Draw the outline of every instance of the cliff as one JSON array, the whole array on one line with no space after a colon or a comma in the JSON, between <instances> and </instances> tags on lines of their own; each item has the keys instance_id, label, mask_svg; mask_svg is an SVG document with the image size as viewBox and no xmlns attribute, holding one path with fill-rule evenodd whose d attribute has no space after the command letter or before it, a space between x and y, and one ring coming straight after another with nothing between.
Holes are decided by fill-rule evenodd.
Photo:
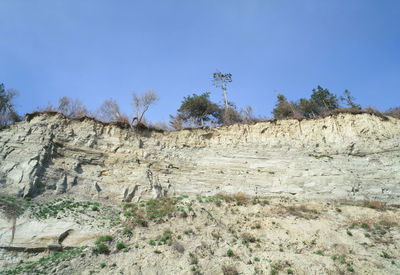
<instances>
[{"instance_id":1,"label":"cliff","mask_svg":"<svg viewBox=\"0 0 400 275\"><path fill-rule=\"evenodd\" d=\"M386 120L370 114L342 114L314 120L283 120L258 123L254 125L235 125L224 127L163 132L140 130L102 123L88 118L77 120L67 118L60 114L44 114L28 115L28 119L0 130L0 193L29 197L67 193L80 198L101 197L117 201L136 201L146 198L182 194L205 194L210 195L221 192L235 193L240 191L252 195L267 195L288 196L300 199L374 200L397 204L400 198L400 120L393 118Z\"/></svg>"}]
</instances>

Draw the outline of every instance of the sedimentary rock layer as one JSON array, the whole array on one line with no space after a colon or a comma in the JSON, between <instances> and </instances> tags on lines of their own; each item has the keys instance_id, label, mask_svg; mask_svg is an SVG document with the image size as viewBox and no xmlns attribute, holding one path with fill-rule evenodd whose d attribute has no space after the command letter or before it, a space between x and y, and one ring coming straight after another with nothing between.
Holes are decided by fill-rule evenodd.
<instances>
[{"instance_id":1,"label":"sedimentary rock layer","mask_svg":"<svg viewBox=\"0 0 400 275\"><path fill-rule=\"evenodd\" d=\"M292 196L296 198L330 199L382 200L389 203L398 203L400 196L400 120L393 118L386 120L373 115L365 114L354 115L346 114L311 120L283 120L258 123L254 125L237 125L222 127L164 132L131 129L101 123L91 119L72 120L59 114L40 114L0 130L0 193L14 194L33 197L38 195L56 193L61 194L67 192L74 196L87 198L97 196L114 200L136 201L143 198L187 193L210 194L221 192L243 192L254 195L277 195Z\"/></svg>"}]
</instances>

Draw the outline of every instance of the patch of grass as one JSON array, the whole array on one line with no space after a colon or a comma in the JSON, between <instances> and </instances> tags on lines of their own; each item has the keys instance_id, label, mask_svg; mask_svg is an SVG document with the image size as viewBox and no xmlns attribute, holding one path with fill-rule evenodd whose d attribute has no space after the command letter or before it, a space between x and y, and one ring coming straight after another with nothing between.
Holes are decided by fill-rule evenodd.
<instances>
[{"instance_id":1,"label":"patch of grass","mask_svg":"<svg viewBox=\"0 0 400 275\"><path fill-rule=\"evenodd\" d=\"M242 240L248 243L248 242L253 243L256 241L256 238L251 234L247 232L243 233L241 236Z\"/></svg>"},{"instance_id":2,"label":"patch of grass","mask_svg":"<svg viewBox=\"0 0 400 275\"><path fill-rule=\"evenodd\" d=\"M387 252L383 251L382 252L380 255L381 257L389 259L387 258L390 258L389 254Z\"/></svg>"},{"instance_id":3,"label":"patch of grass","mask_svg":"<svg viewBox=\"0 0 400 275\"><path fill-rule=\"evenodd\" d=\"M104 236L100 236L96 242L96 244L104 242L111 242L113 239L114 238L110 235L102 235Z\"/></svg>"},{"instance_id":4,"label":"patch of grass","mask_svg":"<svg viewBox=\"0 0 400 275\"><path fill-rule=\"evenodd\" d=\"M316 253L317 255L324 256L323 251L321 250L317 250Z\"/></svg>"},{"instance_id":5,"label":"patch of grass","mask_svg":"<svg viewBox=\"0 0 400 275\"><path fill-rule=\"evenodd\" d=\"M152 238L149 242L150 245L155 246L156 244L155 240L152 240Z\"/></svg>"},{"instance_id":6,"label":"patch of grass","mask_svg":"<svg viewBox=\"0 0 400 275\"><path fill-rule=\"evenodd\" d=\"M198 264L198 259L193 253L189 253L190 261L190 265L194 265Z\"/></svg>"},{"instance_id":7,"label":"patch of grass","mask_svg":"<svg viewBox=\"0 0 400 275\"><path fill-rule=\"evenodd\" d=\"M261 260L256 256L255 255L254 260L255 262L259 262Z\"/></svg>"},{"instance_id":8,"label":"patch of grass","mask_svg":"<svg viewBox=\"0 0 400 275\"><path fill-rule=\"evenodd\" d=\"M352 266L348 266L347 268L347 272L348 271L353 273L354 272L354 268Z\"/></svg>"},{"instance_id":9,"label":"patch of grass","mask_svg":"<svg viewBox=\"0 0 400 275\"><path fill-rule=\"evenodd\" d=\"M347 235L352 236L353 236L352 232L348 229L346 231Z\"/></svg>"},{"instance_id":10,"label":"patch of grass","mask_svg":"<svg viewBox=\"0 0 400 275\"><path fill-rule=\"evenodd\" d=\"M60 252L56 252L51 256L47 257L43 257L36 261L30 261L22 263L13 269L0 271L0 274L49 274L50 272L49 268L53 268L53 264L56 264L61 262L70 260L72 258L82 254L83 250L87 248L87 246L82 247L69 250L65 250Z\"/></svg>"},{"instance_id":11,"label":"patch of grass","mask_svg":"<svg viewBox=\"0 0 400 275\"><path fill-rule=\"evenodd\" d=\"M153 253L159 254L163 253L159 250L157 249L153 251L155 252Z\"/></svg>"},{"instance_id":12,"label":"patch of grass","mask_svg":"<svg viewBox=\"0 0 400 275\"><path fill-rule=\"evenodd\" d=\"M127 228L123 230L122 234L125 235L131 235L132 233L133 232L129 229Z\"/></svg>"},{"instance_id":13,"label":"patch of grass","mask_svg":"<svg viewBox=\"0 0 400 275\"><path fill-rule=\"evenodd\" d=\"M110 251L107 245L103 243L99 243L95 248L95 252L96 251L100 254L109 254Z\"/></svg>"},{"instance_id":14,"label":"patch of grass","mask_svg":"<svg viewBox=\"0 0 400 275\"><path fill-rule=\"evenodd\" d=\"M171 245L172 243L172 233L170 229L166 229L163 233L163 235L156 238L157 244L158 245L166 244Z\"/></svg>"},{"instance_id":15,"label":"patch of grass","mask_svg":"<svg viewBox=\"0 0 400 275\"><path fill-rule=\"evenodd\" d=\"M293 270L291 269L287 269L287 274L294 274Z\"/></svg>"},{"instance_id":16,"label":"patch of grass","mask_svg":"<svg viewBox=\"0 0 400 275\"><path fill-rule=\"evenodd\" d=\"M123 242L119 242L116 244L116 248L119 250L121 250L125 248L125 244Z\"/></svg>"},{"instance_id":17,"label":"patch of grass","mask_svg":"<svg viewBox=\"0 0 400 275\"><path fill-rule=\"evenodd\" d=\"M375 201L367 200L363 202L363 205L366 207L373 209L381 210L385 209L386 205L386 203L377 201Z\"/></svg>"},{"instance_id":18,"label":"patch of grass","mask_svg":"<svg viewBox=\"0 0 400 275\"><path fill-rule=\"evenodd\" d=\"M228 257L232 257L234 254L233 250L232 249L228 249L227 251L227 255Z\"/></svg>"},{"instance_id":19,"label":"patch of grass","mask_svg":"<svg viewBox=\"0 0 400 275\"><path fill-rule=\"evenodd\" d=\"M218 240L219 239L221 238L220 234L216 232L213 232L212 234L213 238Z\"/></svg>"},{"instance_id":20,"label":"patch of grass","mask_svg":"<svg viewBox=\"0 0 400 275\"><path fill-rule=\"evenodd\" d=\"M106 265L103 261L101 264L100 262L100 268L101 268L104 269L102 268L106 267Z\"/></svg>"}]
</instances>

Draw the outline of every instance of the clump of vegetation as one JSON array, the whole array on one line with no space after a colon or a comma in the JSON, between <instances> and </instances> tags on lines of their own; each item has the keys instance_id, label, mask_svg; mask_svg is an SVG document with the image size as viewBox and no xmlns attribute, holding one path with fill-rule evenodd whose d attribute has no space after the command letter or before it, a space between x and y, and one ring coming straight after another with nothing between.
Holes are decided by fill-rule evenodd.
<instances>
[{"instance_id":1,"label":"clump of vegetation","mask_svg":"<svg viewBox=\"0 0 400 275\"><path fill-rule=\"evenodd\" d=\"M61 262L69 260L77 256L82 254L87 247L86 245L82 247L78 248L56 252L52 255L47 257L43 257L36 261L23 262L13 269L8 270L0 271L1 274L39 274L50 273L50 269L56 266L60 265Z\"/></svg>"},{"instance_id":2,"label":"clump of vegetation","mask_svg":"<svg viewBox=\"0 0 400 275\"><path fill-rule=\"evenodd\" d=\"M105 243L106 242L110 243L113 239L113 237L109 235L103 235L105 236L100 236L96 242L95 241L96 247L95 245L94 251L100 254L109 254L110 251L108 247Z\"/></svg>"},{"instance_id":3,"label":"clump of vegetation","mask_svg":"<svg viewBox=\"0 0 400 275\"><path fill-rule=\"evenodd\" d=\"M132 233L132 232L129 228L125 228L122 233L124 235L131 235Z\"/></svg>"},{"instance_id":4,"label":"clump of vegetation","mask_svg":"<svg viewBox=\"0 0 400 275\"><path fill-rule=\"evenodd\" d=\"M123 242L119 242L116 244L116 248L119 250L121 250L125 248L125 244Z\"/></svg>"},{"instance_id":5,"label":"clump of vegetation","mask_svg":"<svg viewBox=\"0 0 400 275\"><path fill-rule=\"evenodd\" d=\"M162 236L160 236L156 239L157 243L157 245L168 244L166 245L171 245L172 243L172 234L171 230L168 229L164 231Z\"/></svg>"},{"instance_id":6,"label":"clump of vegetation","mask_svg":"<svg viewBox=\"0 0 400 275\"><path fill-rule=\"evenodd\" d=\"M137 203L124 204L123 208L125 209L124 215L127 219L127 222L133 226L136 225L140 225L144 227L148 227L148 221L153 221L157 223L161 223L165 222L168 218L173 216L176 211L180 211L181 216L183 212L187 214L185 210L181 207L176 206L184 197L182 196L173 198L169 197L165 197L154 199L148 201L144 201Z\"/></svg>"},{"instance_id":7,"label":"clump of vegetation","mask_svg":"<svg viewBox=\"0 0 400 275\"><path fill-rule=\"evenodd\" d=\"M386 203L377 201L366 200L365 202L364 200L364 206L372 209L382 210L385 209L386 205Z\"/></svg>"},{"instance_id":8,"label":"clump of vegetation","mask_svg":"<svg viewBox=\"0 0 400 275\"><path fill-rule=\"evenodd\" d=\"M234 254L233 250L232 249L228 249L227 251L227 255L228 257L232 257Z\"/></svg>"}]
</instances>

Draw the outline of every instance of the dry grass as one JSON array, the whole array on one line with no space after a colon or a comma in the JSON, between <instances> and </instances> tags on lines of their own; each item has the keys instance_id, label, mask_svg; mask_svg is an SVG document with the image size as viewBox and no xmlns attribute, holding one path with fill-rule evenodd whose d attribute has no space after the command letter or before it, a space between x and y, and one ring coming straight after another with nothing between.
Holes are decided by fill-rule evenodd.
<instances>
[{"instance_id":1,"label":"dry grass","mask_svg":"<svg viewBox=\"0 0 400 275\"><path fill-rule=\"evenodd\" d=\"M228 266L224 265L223 267L222 265L222 270L224 275L238 275L239 273L236 268L235 266Z\"/></svg>"},{"instance_id":2,"label":"dry grass","mask_svg":"<svg viewBox=\"0 0 400 275\"><path fill-rule=\"evenodd\" d=\"M363 206L374 209L380 210L384 210L386 207L386 203L382 202L369 200L365 200L363 203Z\"/></svg>"},{"instance_id":3,"label":"dry grass","mask_svg":"<svg viewBox=\"0 0 400 275\"><path fill-rule=\"evenodd\" d=\"M225 200L226 202L230 202L235 201L239 204L244 205L249 201L249 196L246 194L242 192L238 192L236 193L231 194L229 193L218 193L217 196L218 197L221 199Z\"/></svg>"}]
</instances>

